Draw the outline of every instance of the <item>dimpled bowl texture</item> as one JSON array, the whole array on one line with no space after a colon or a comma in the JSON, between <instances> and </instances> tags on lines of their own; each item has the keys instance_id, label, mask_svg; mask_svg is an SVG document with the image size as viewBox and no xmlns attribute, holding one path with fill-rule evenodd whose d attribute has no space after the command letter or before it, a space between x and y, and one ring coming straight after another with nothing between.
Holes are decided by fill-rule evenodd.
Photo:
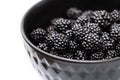
<instances>
[{"instance_id":1,"label":"dimpled bowl texture","mask_svg":"<svg viewBox=\"0 0 120 80\"><path fill-rule=\"evenodd\" d=\"M118 0L44 0L38 3L30 9L24 17L24 18L22 22L21 30L24 40L25 47L29 55L31 61L34 67L44 79L45 80L120 80L120 59L118 58L113 59L109 60L99 61L80 61L67 59L52 55L39 49L35 46L35 41L31 39L30 34L32 30L38 27L45 28L49 26L52 19L56 17L63 17L65 18L66 11L70 8L72 7L76 7L83 10L89 10L89 9L93 10L104 9L108 11L112 11L114 9L119 9L120 7L120 1Z\"/></svg>"}]
</instances>

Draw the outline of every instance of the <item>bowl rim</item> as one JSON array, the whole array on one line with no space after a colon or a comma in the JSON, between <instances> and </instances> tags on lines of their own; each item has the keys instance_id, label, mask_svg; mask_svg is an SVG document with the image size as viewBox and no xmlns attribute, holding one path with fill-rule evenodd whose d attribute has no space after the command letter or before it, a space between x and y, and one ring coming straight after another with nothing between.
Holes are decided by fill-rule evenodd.
<instances>
[{"instance_id":1,"label":"bowl rim","mask_svg":"<svg viewBox=\"0 0 120 80\"><path fill-rule=\"evenodd\" d=\"M44 53L42 54L50 58L61 61L73 63L86 64L96 64L105 63L112 62L120 60L120 57L112 58L114 59L102 60L91 60L93 61L85 60L79 60L69 59L57 56L51 54L42 50L37 47L29 40L25 34L24 28L25 26L24 27L25 20L27 16L31 11L31 10L35 8L37 4L38 6L38 4L42 2L40 1L38 2L30 8L28 10L24 15L22 19L21 24L20 30L23 38L27 43L28 45L29 43L29 47L30 46L36 50L40 53Z\"/></svg>"}]
</instances>

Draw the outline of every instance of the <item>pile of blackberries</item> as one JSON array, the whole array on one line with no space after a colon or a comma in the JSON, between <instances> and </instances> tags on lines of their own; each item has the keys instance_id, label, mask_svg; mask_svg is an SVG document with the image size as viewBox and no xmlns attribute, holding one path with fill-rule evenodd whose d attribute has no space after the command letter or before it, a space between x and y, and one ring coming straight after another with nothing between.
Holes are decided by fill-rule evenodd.
<instances>
[{"instance_id":1,"label":"pile of blackberries","mask_svg":"<svg viewBox=\"0 0 120 80\"><path fill-rule=\"evenodd\" d=\"M110 59L118 57L120 57L120 11L118 10L114 10L111 12L109 12L105 10L88 10L83 12L83 11L76 8L70 8L67 12L65 16L69 18L56 18L51 21L51 25L45 30L39 27L31 32L31 37L39 43L38 44L37 47L51 54L69 59L84 60L101 60Z\"/></svg>"}]
</instances>

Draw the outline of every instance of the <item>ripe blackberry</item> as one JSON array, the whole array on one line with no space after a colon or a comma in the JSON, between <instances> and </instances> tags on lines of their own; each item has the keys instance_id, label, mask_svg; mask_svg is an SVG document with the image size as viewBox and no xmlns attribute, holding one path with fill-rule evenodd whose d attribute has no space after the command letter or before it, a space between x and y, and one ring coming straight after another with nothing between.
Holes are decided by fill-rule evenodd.
<instances>
[{"instance_id":1,"label":"ripe blackberry","mask_svg":"<svg viewBox=\"0 0 120 80\"><path fill-rule=\"evenodd\" d=\"M83 51L76 51L74 54L74 58L72 59L81 60L86 60L87 57L85 52Z\"/></svg>"},{"instance_id":2,"label":"ripe blackberry","mask_svg":"<svg viewBox=\"0 0 120 80\"><path fill-rule=\"evenodd\" d=\"M46 43L39 43L37 47L43 50L48 52L49 51L48 47Z\"/></svg>"},{"instance_id":3,"label":"ripe blackberry","mask_svg":"<svg viewBox=\"0 0 120 80\"><path fill-rule=\"evenodd\" d=\"M69 39L73 40L74 38L72 30L67 30L65 33L65 34Z\"/></svg>"},{"instance_id":4,"label":"ripe blackberry","mask_svg":"<svg viewBox=\"0 0 120 80\"><path fill-rule=\"evenodd\" d=\"M66 53L66 54L59 56L62 57L69 59L73 59L74 55L73 57L73 54L69 53Z\"/></svg>"},{"instance_id":5,"label":"ripe blackberry","mask_svg":"<svg viewBox=\"0 0 120 80\"><path fill-rule=\"evenodd\" d=\"M115 23L111 26L111 30L110 34L111 38L113 38L115 40L119 40L120 38L120 24Z\"/></svg>"},{"instance_id":6,"label":"ripe blackberry","mask_svg":"<svg viewBox=\"0 0 120 80\"><path fill-rule=\"evenodd\" d=\"M79 46L79 44L78 44L74 41L70 40L72 41L69 41L69 47L70 51L74 51L78 50Z\"/></svg>"},{"instance_id":7,"label":"ripe blackberry","mask_svg":"<svg viewBox=\"0 0 120 80\"><path fill-rule=\"evenodd\" d=\"M46 31L41 28L38 28L34 30L31 32L31 37L37 41L40 42L44 42L46 35Z\"/></svg>"},{"instance_id":8,"label":"ripe blackberry","mask_svg":"<svg viewBox=\"0 0 120 80\"><path fill-rule=\"evenodd\" d=\"M111 11L112 20L115 22L120 21L120 11L116 10L115 9L112 13Z\"/></svg>"},{"instance_id":9,"label":"ripe blackberry","mask_svg":"<svg viewBox=\"0 0 120 80\"><path fill-rule=\"evenodd\" d=\"M99 52L94 53L90 56L91 60L103 60L104 58L104 53L101 51Z\"/></svg>"},{"instance_id":10,"label":"ripe blackberry","mask_svg":"<svg viewBox=\"0 0 120 80\"><path fill-rule=\"evenodd\" d=\"M68 47L69 41L68 37L65 35L61 33L57 33L52 35L53 38L54 48L58 50L64 50Z\"/></svg>"},{"instance_id":11,"label":"ripe blackberry","mask_svg":"<svg viewBox=\"0 0 120 80\"><path fill-rule=\"evenodd\" d=\"M80 16L76 19L76 23L83 25L82 26L90 20L85 16Z\"/></svg>"},{"instance_id":12,"label":"ripe blackberry","mask_svg":"<svg viewBox=\"0 0 120 80\"><path fill-rule=\"evenodd\" d=\"M117 57L119 57L120 53L118 52L115 51L117 50L108 50L106 55L106 59L111 59Z\"/></svg>"},{"instance_id":13,"label":"ripe blackberry","mask_svg":"<svg viewBox=\"0 0 120 80\"><path fill-rule=\"evenodd\" d=\"M94 11L91 17L91 21L95 23L98 23L102 29L106 28L107 25L108 27L111 23L112 19L111 15L106 11L104 10L97 10L99 11Z\"/></svg>"},{"instance_id":14,"label":"ripe blackberry","mask_svg":"<svg viewBox=\"0 0 120 80\"><path fill-rule=\"evenodd\" d=\"M54 45L53 37L50 35L46 36L45 44L46 43L48 47L52 48Z\"/></svg>"},{"instance_id":15,"label":"ripe blackberry","mask_svg":"<svg viewBox=\"0 0 120 80\"><path fill-rule=\"evenodd\" d=\"M63 33L67 30L71 28L71 27L70 23L71 25L71 20L60 18L56 18L58 19L53 19L52 22L51 22L54 27L54 29L58 32L63 32Z\"/></svg>"},{"instance_id":16,"label":"ripe blackberry","mask_svg":"<svg viewBox=\"0 0 120 80\"><path fill-rule=\"evenodd\" d=\"M76 8L70 8L69 10L68 8L67 15L68 17L74 19L75 19L79 16L82 15L82 11Z\"/></svg>"},{"instance_id":17,"label":"ripe blackberry","mask_svg":"<svg viewBox=\"0 0 120 80\"><path fill-rule=\"evenodd\" d=\"M52 47L50 51L50 55L51 54L61 57L65 57L66 56L67 57L69 53L68 50L64 49L65 50L60 50L59 48L59 50L54 47Z\"/></svg>"},{"instance_id":18,"label":"ripe blackberry","mask_svg":"<svg viewBox=\"0 0 120 80\"><path fill-rule=\"evenodd\" d=\"M75 40L79 41L78 42L82 40L85 34L86 35L88 33L84 32L83 31L83 26L81 26L81 24L74 23L74 25L72 27L72 31L75 38Z\"/></svg>"},{"instance_id":19,"label":"ripe blackberry","mask_svg":"<svg viewBox=\"0 0 120 80\"><path fill-rule=\"evenodd\" d=\"M118 52L120 52L120 41L116 42L115 50Z\"/></svg>"},{"instance_id":20,"label":"ripe blackberry","mask_svg":"<svg viewBox=\"0 0 120 80\"><path fill-rule=\"evenodd\" d=\"M88 33L90 34L86 34L84 37L83 42L82 40L82 45L86 50L95 51L99 50L100 49L101 41L100 37L96 34L94 33Z\"/></svg>"},{"instance_id":21,"label":"ripe blackberry","mask_svg":"<svg viewBox=\"0 0 120 80\"><path fill-rule=\"evenodd\" d=\"M108 50L114 49L114 43L115 41L109 37L109 33L103 32L101 37L102 43L102 45L103 49Z\"/></svg>"},{"instance_id":22,"label":"ripe blackberry","mask_svg":"<svg viewBox=\"0 0 120 80\"><path fill-rule=\"evenodd\" d=\"M89 23L89 22L84 25L86 26L82 26L85 28L83 28L83 32L90 33L97 33L97 34L101 33L101 30L98 24L96 23Z\"/></svg>"}]
</instances>

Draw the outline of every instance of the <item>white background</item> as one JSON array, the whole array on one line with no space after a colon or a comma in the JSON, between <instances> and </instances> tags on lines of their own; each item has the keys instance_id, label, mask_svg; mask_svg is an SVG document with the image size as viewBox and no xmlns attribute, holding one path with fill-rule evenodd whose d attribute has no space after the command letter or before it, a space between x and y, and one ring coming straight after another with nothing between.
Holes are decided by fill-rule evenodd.
<instances>
[{"instance_id":1,"label":"white background","mask_svg":"<svg viewBox=\"0 0 120 80\"><path fill-rule=\"evenodd\" d=\"M27 10L40 0L0 0L0 80L43 80L39 74L35 71L29 60L29 59L28 55L24 48L23 44L23 40L20 31L20 26L23 15L26 13Z\"/></svg>"}]
</instances>

